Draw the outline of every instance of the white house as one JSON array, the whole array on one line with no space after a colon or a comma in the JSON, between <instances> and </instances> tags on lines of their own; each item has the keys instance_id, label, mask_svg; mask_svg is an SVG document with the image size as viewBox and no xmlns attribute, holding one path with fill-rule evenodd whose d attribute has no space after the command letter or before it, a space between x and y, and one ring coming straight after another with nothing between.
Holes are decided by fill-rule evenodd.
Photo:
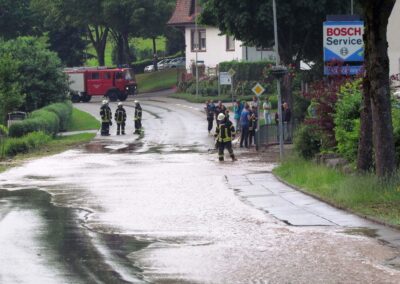
<instances>
[{"instance_id":1,"label":"white house","mask_svg":"<svg viewBox=\"0 0 400 284\"><path fill-rule=\"evenodd\" d=\"M388 43L389 45L388 52L390 63L390 75L400 74L400 38L399 34L400 24L400 4L397 0L394 7L389 19L387 35Z\"/></svg>"},{"instance_id":2,"label":"white house","mask_svg":"<svg viewBox=\"0 0 400 284\"><path fill-rule=\"evenodd\" d=\"M205 27L199 26L196 31L195 22L195 17L201 10L200 6L195 7L195 3L200 1L190 0L177 0L176 7L174 13L167 24L184 29L186 48L186 66L189 71L192 63L196 62L196 46L197 48L197 61L204 63L205 66L213 68L221 62L234 60L241 61L257 61L264 60L275 61L275 56L272 48L265 49L261 49L254 47L246 47L240 40L235 40L232 36L222 35L219 29L212 27Z\"/></svg>"}]
</instances>

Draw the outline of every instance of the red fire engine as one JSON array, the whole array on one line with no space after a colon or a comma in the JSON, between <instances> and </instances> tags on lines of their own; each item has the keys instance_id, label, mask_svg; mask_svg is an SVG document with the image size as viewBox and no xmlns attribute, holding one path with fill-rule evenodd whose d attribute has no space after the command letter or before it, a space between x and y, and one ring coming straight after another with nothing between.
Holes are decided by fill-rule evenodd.
<instances>
[{"instance_id":1,"label":"red fire engine","mask_svg":"<svg viewBox=\"0 0 400 284\"><path fill-rule=\"evenodd\" d=\"M117 101L115 100L125 101L128 95L134 95L137 88L135 77L132 69L128 68L118 68L96 67L80 67L76 68L69 68L65 69L65 73L68 74L70 84L71 96L72 102L77 102L81 101L86 102L90 101L92 96L105 96L111 101Z\"/></svg>"}]
</instances>

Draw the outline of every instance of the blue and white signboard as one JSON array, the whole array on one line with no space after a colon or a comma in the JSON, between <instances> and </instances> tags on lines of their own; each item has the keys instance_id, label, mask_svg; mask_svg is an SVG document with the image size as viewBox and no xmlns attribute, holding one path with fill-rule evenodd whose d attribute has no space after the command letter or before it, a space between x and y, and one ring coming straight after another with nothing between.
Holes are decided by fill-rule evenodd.
<instances>
[{"instance_id":1,"label":"blue and white signboard","mask_svg":"<svg viewBox=\"0 0 400 284\"><path fill-rule=\"evenodd\" d=\"M331 75L337 72L339 67L328 67L329 64L333 62L340 62L344 65L341 68L341 73L351 75L358 74L364 62L364 44L363 40L364 28L364 21L326 21L323 26L324 40L324 60L325 64L324 73L326 75Z\"/></svg>"}]
</instances>

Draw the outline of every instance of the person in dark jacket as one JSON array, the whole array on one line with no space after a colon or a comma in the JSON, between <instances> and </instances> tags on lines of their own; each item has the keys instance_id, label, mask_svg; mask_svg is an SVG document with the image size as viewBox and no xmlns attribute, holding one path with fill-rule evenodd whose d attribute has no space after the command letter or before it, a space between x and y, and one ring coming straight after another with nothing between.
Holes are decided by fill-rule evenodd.
<instances>
[{"instance_id":1,"label":"person in dark jacket","mask_svg":"<svg viewBox=\"0 0 400 284\"><path fill-rule=\"evenodd\" d=\"M287 103L285 101L282 106L283 125L284 127L284 136L283 136L285 141L290 141L291 139L291 111Z\"/></svg>"},{"instance_id":2,"label":"person in dark jacket","mask_svg":"<svg viewBox=\"0 0 400 284\"><path fill-rule=\"evenodd\" d=\"M134 117L135 125L135 130L134 134L140 134L142 129L142 122L141 124L142 116L142 108L139 102L135 100L135 113Z\"/></svg>"},{"instance_id":3,"label":"person in dark jacket","mask_svg":"<svg viewBox=\"0 0 400 284\"><path fill-rule=\"evenodd\" d=\"M225 148L227 149L231 157L232 161L236 161L236 160L232 147L232 141L235 135L235 129L232 123L228 118L227 120L225 116L222 112L218 116L219 123L217 126L215 134L216 139L218 143L218 153L219 161L224 161L224 152Z\"/></svg>"},{"instance_id":4,"label":"person in dark jacket","mask_svg":"<svg viewBox=\"0 0 400 284\"><path fill-rule=\"evenodd\" d=\"M210 100L208 100L206 104L205 111L206 111L206 115L208 123L208 132L210 135L212 128L213 130L213 123L215 112L215 107L214 103Z\"/></svg>"},{"instance_id":5,"label":"person in dark jacket","mask_svg":"<svg viewBox=\"0 0 400 284\"><path fill-rule=\"evenodd\" d=\"M121 135L119 134L125 135L126 114L126 112L124 108L122 102L118 103L118 108L117 108L115 113L114 118L117 124L117 135Z\"/></svg>"},{"instance_id":6,"label":"person in dark jacket","mask_svg":"<svg viewBox=\"0 0 400 284\"><path fill-rule=\"evenodd\" d=\"M103 100L102 105L100 109L101 123L102 121L101 128L101 136L109 136L109 128L112 124L112 113L107 100Z\"/></svg>"},{"instance_id":7,"label":"person in dark jacket","mask_svg":"<svg viewBox=\"0 0 400 284\"><path fill-rule=\"evenodd\" d=\"M254 143L256 143L255 136L256 131L257 127L258 118L257 117L257 113L254 107L250 115L249 126L249 146L250 148L254 140Z\"/></svg>"}]
</instances>

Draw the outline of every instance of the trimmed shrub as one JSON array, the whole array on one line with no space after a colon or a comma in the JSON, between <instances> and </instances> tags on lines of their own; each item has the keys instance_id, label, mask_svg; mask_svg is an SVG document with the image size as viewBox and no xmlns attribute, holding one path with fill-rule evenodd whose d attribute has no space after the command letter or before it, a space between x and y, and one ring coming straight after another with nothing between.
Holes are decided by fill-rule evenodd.
<instances>
[{"instance_id":1,"label":"trimmed shrub","mask_svg":"<svg viewBox=\"0 0 400 284\"><path fill-rule=\"evenodd\" d=\"M297 131L294 138L294 148L297 153L302 157L306 159L312 159L316 154L320 152L321 146L321 138L320 133L316 127L312 125L302 125Z\"/></svg>"},{"instance_id":2,"label":"trimmed shrub","mask_svg":"<svg viewBox=\"0 0 400 284\"><path fill-rule=\"evenodd\" d=\"M15 123L10 126L9 133L9 137L21 137L29 133L37 131L42 131L47 134L55 136L60 130L66 130L68 124L72 113L72 105L69 101L64 103L59 103L53 104L41 109L32 112L28 119Z\"/></svg>"},{"instance_id":3,"label":"trimmed shrub","mask_svg":"<svg viewBox=\"0 0 400 284\"><path fill-rule=\"evenodd\" d=\"M262 81L266 78L264 73L266 68L273 64L267 61L251 62L246 62L230 61L228 62L223 62L219 64L219 72L228 72L232 67L236 72L234 78L236 82L239 81Z\"/></svg>"},{"instance_id":4,"label":"trimmed shrub","mask_svg":"<svg viewBox=\"0 0 400 284\"><path fill-rule=\"evenodd\" d=\"M62 131L66 131L72 114L72 104L71 102L68 102L64 103L58 103L50 105L43 109L52 112L54 112L58 117L60 122L59 126L59 130Z\"/></svg>"},{"instance_id":5,"label":"trimmed shrub","mask_svg":"<svg viewBox=\"0 0 400 284\"><path fill-rule=\"evenodd\" d=\"M0 124L0 135L7 136L8 134L8 128L5 126Z\"/></svg>"},{"instance_id":6,"label":"trimmed shrub","mask_svg":"<svg viewBox=\"0 0 400 284\"><path fill-rule=\"evenodd\" d=\"M51 137L43 132L32 132L25 136L17 138L10 138L6 140L4 149L5 155L10 156L14 156L21 153L26 153L32 150L39 148L46 143L51 140Z\"/></svg>"}]
</instances>

